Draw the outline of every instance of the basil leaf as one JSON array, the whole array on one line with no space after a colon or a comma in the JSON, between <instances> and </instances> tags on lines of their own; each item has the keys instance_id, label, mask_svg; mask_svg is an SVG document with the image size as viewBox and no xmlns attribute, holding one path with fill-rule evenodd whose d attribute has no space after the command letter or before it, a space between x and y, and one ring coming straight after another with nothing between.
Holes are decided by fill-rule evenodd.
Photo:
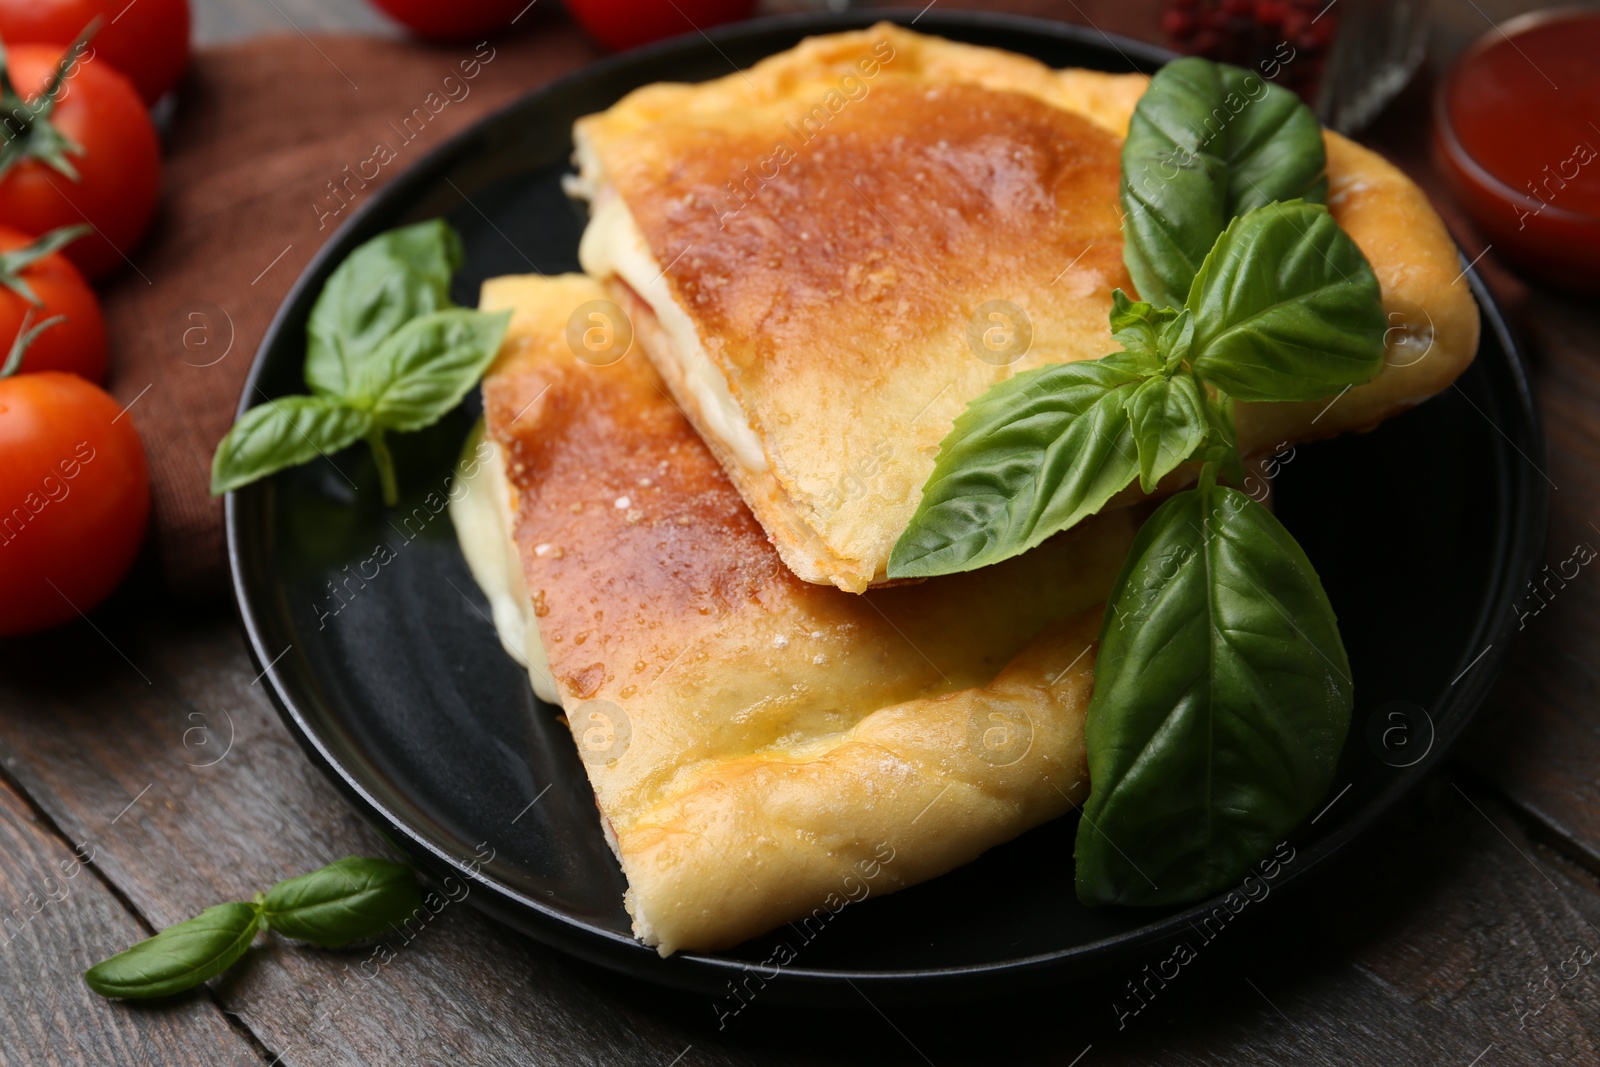
<instances>
[{"instance_id":1,"label":"basil leaf","mask_svg":"<svg viewBox=\"0 0 1600 1067\"><path fill-rule=\"evenodd\" d=\"M1255 861L1306 817L1327 791L1349 724L1353 696L1349 668L1331 605L1304 552L1271 513L1235 489L1212 485L1177 494L1155 512L1138 534L1111 596L1095 668L1096 682L1086 727L1091 790L1076 837L1076 891L1083 902L1161 905L1193 900L1237 882Z\"/></svg>"},{"instance_id":2,"label":"basil leaf","mask_svg":"<svg viewBox=\"0 0 1600 1067\"><path fill-rule=\"evenodd\" d=\"M1118 288L1113 291L1113 307L1109 317L1113 338L1126 350L1133 353L1156 355L1160 350L1160 337L1164 329L1180 315L1179 311L1169 308L1158 308L1149 302L1132 300L1122 289Z\"/></svg>"},{"instance_id":3,"label":"basil leaf","mask_svg":"<svg viewBox=\"0 0 1600 1067\"><path fill-rule=\"evenodd\" d=\"M1208 426L1203 396L1195 379L1187 374L1180 374L1171 378L1153 377L1135 388L1127 403L1129 419L1138 454L1140 484L1144 492L1153 493L1160 479L1192 455L1206 436Z\"/></svg>"},{"instance_id":4,"label":"basil leaf","mask_svg":"<svg viewBox=\"0 0 1600 1067\"><path fill-rule=\"evenodd\" d=\"M1126 405L1132 388L1160 365L1136 353L1118 353L1099 360L1055 364L1024 373L991 388L968 407L945 438L915 514L891 551L887 572L890 577L920 577L975 569L1023 552L1096 511L1138 475L1139 463Z\"/></svg>"},{"instance_id":5,"label":"basil leaf","mask_svg":"<svg viewBox=\"0 0 1600 1067\"><path fill-rule=\"evenodd\" d=\"M116 955L93 966L83 976L92 991L103 996L136 999L163 997L192 988L227 969L246 953L260 927L260 909L254 904L234 902L210 907L194 918L174 925Z\"/></svg>"},{"instance_id":6,"label":"basil leaf","mask_svg":"<svg viewBox=\"0 0 1600 1067\"><path fill-rule=\"evenodd\" d=\"M386 429L413 430L430 425L454 407L477 382L496 355L510 320L510 311L496 314L459 309L436 312L411 321L381 344L362 368L360 390L370 400L373 419Z\"/></svg>"},{"instance_id":7,"label":"basil leaf","mask_svg":"<svg viewBox=\"0 0 1600 1067\"><path fill-rule=\"evenodd\" d=\"M341 450L363 436L371 426L369 416L332 397L284 396L250 409L240 417L219 444L213 458L211 492L218 495L282 469Z\"/></svg>"},{"instance_id":8,"label":"basil leaf","mask_svg":"<svg viewBox=\"0 0 1600 1067\"><path fill-rule=\"evenodd\" d=\"M1195 278L1187 301L1196 321L1190 360L1195 374L1240 399L1252 401L1315 400L1369 379L1382 368L1386 323L1378 281L1362 252L1324 208L1297 201L1259 208L1231 222Z\"/></svg>"},{"instance_id":9,"label":"basil leaf","mask_svg":"<svg viewBox=\"0 0 1600 1067\"><path fill-rule=\"evenodd\" d=\"M353 941L374 937L413 914L423 903L412 869L403 864L376 858L349 857L316 871L278 883L266 894L264 920L269 927L284 935L327 947L339 947Z\"/></svg>"},{"instance_id":10,"label":"basil leaf","mask_svg":"<svg viewBox=\"0 0 1600 1067\"><path fill-rule=\"evenodd\" d=\"M1170 62L1157 73L1136 106L1123 149L1120 193L1124 214L1124 261L1142 298L1162 307L1181 307L1196 272L1231 218L1271 202L1300 198L1320 202L1326 198L1325 153L1321 129L1313 113L1294 94L1245 69L1191 57Z\"/></svg>"},{"instance_id":11,"label":"basil leaf","mask_svg":"<svg viewBox=\"0 0 1600 1067\"><path fill-rule=\"evenodd\" d=\"M451 276L461 266L463 255L460 237L440 218L383 233L359 246L332 272L310 314L307 327L306 383L314 392L354 399L359 387L361 366L378 346L413 318L451 307L448 293Z\"/></svg>"},{"instance_id":12,"label":"basil leaf","mask_svg":"<svg viewBox=\"0 0 1600 1067\"><path fill-rule=\"evenodd\" d=\"M1195 329L1195 321L1193 313L1186 308L1179 315L1163 327L1158 338L1158 349L1165 362L1165 368L1169 373L1189 356Z\"/></svg>"}]
</instances>

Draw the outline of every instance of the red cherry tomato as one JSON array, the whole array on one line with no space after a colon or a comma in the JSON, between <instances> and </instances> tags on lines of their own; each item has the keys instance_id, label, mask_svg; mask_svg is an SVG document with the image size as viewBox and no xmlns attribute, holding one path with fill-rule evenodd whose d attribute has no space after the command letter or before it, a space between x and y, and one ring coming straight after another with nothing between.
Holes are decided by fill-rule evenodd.
<instances>
[{"instance_id":1,"label":"red cherry tomato","mask_svg":"<svg viewBox=\"0 0 1600 1067\"><path fill-rule=\"evenodd\" d=\"M639 0L566 0L567 9L586 32L598 42L612 50L622 50L658 40L749 17L755 7L753 0Z\"/></svg>"},{"instance_id":2,"label":"red cherry tomato","mask_svg":"<svg viewBox=\"0 0 1600 1067\"><path fill-rule=\"evenodd\" d=\"M150 117L129 82L104 62L86 57L70 69L53 109L43 120L82 150L65 152L65 158L78 175L74 180L43 159L28 154L37 140L32 131L6 141L0 149L0 159L9 160L17 153L23 154L0 179L0 223L33 235L87 221L97 231L71 244L64 254L88 276L94 279L121 265L142 236L154 212L159 192L160 151ZM31 99L44 89L63 53L55 46L21 45L7 48L8 67L18 91Z\"/></svg>"},{"instance_id":3,"label":"red cherry tomato","mask_svg":"<svg viewBox=\"0 0 1600 1067\"><path fill-rule=\"evenodd\" d=\"M529 0L457 0L451 3L441 3L437 0L372 0L376 7L420 36L432 39L452 41L473 39L508 30L514 19L531 6Z\"/></svg>"},{"instance_id":4,"label":"red cherry tomato","mask_svg":"<svg viewBox=\"0 0 1600 1067\"><path fill-rule=\"evenodd\" d=\"M176 85L189 60L190 18L188 0L25 0L0 0L0 37L9 45L32 43L55 45L58 51L73 42L97 15L103 20L91 43L96 59L107 63L127 78L148 106Z\"/></svg>"},{"instance_id":5,"label":"red cherry tomato","mask_svg":"<svg viewBox=\"0 0 1600 1067\"><path fill-rule=\"evenodd\" d=\"M140 548L150 505L148 474L143 449L131 420L108 394L73 374L46 372L0 378L0 511L0 636L37 631L67 622L103 601L123 578Z\"/></svg>"},{"instance_id":6,"label":"red cherry tomato","mask_svg":"<svg viewBox=\"0 0 1600 1067\"><path fill-rule=\"evenodd\" d=\"M13 229L0 227L0 363L16 336L59 315L63 320L42 330L27 347L18 373L64 370L96 383L103 381L107 362L107 334L98 301L78 270L58 251L34 259L29 252L15 253L29 248L36 240ZM36 305L12 287L14 283L25 287L40 302Z\"/></svg>"}]
</instances>

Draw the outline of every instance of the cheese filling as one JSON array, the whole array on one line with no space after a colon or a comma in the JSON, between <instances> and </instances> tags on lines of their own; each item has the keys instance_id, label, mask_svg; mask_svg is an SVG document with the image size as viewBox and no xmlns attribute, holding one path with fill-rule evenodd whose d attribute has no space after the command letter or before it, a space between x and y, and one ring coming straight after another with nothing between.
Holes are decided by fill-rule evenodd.
<instances>
[{"instance_id":1,"label":"cheese filling","mask_svg":"<svg viewBox=\"0 0 1600 1067\"><path fill-rule=\"evenodd\" d=\"M674 360L711 436L732 453L743 467L756 473L768 470L768 463L761 445L738 401L732 396L723 372L709 359L692 319L672 297L667 277L651 253L622 197L604 189L592 202L592 217L580 241L579 258L584 271L597 279L617 275L650 307L670 342L670 352L656 354Z\"/></svg>"},{"instance_id":2,"label":"cheese filling","mask_svg":"<svg viewBox=\"0 0 1600 1067\"><path fill-rule=\"evenodd\" d=\"M559 697L525 583L520 555L513 534L514 505L499 446L487 441L487 458L478 443L481 439L481 426L474 434L455 473L457 484L451 487L449 510L468 569L490 603L494 626L507 653L528 670L534 692L541 700L560 706Z\"/></svg>"}]
</instances>

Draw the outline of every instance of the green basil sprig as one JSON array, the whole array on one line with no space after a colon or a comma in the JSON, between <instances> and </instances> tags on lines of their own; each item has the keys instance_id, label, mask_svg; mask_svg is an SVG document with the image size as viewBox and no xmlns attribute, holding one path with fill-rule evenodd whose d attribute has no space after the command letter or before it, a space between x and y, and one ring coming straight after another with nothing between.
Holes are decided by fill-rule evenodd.
<instances>
[{"instance_id":1,"label":"green basil sprig","mask_svg":"<svg viewBox=\"0 0 1600 1067\"><path fill-rule=\"evenodd\" d=\"M1137 386L1161 366L1134 353L1122 353L1099 360L1051 365L998 384L969 406L946 438L911 524L890 553L889 572L894 577L937 574L977 568L1009 558L1094 513L1138 474L1136 443L1127 405Z\"/></svg>"},{"instance_id":2,"label":"green basil sprig","mask_svg":"<svg viewBox=\"0 0 1600 1067\"><path fill-rule=\"evenodd\" d=\"M1312 810L1325 792L1347 732L1353 695L1349 667L1331 606L1305 553L1270 512L1243 493L1208 481L1165 502L1141 528L1106 608L1087 732L1092 790L1083 810L1075 848L1078 896L1087 903L1163 905L1184 902L1233 884Z\"/></svg>"},{"instance_id":3,"label":"green basil sprig","mask_svg":"<svg viewBox=\"0 0 1600 1067\"><path fill-rule=\"evenodd\" d=\"M1196 322L1190 357L1194 374L1236 398L1251 401L1317 400L1369 379L1381 369L1387 320L1383 312L1379 284L1364 255L1324 208L1295 201L1259 208L1236 219L1224 230L1193 280L1186 303Z\"/></svg>"},{"instance_id":4,"label":"green basil sprig","mask_svg":"<svg viewBox=\"0 0 1600 1067\"><path fill-rule=\"evenodd\" d=\"M1385 322L1378 281L1364 256L1323 207L1325 162L1319 126L1299 101L1237 69L1188 58L1163 68L1138 106L1123 155L1124 260L1144 300L1114 292L1109 324L1123 351L1094 362L1048 366L1016 376L974 401L946 437L916 513L889 556L889 577L922 577L973 569L1016 555L1095 512L1136 480L1147 493L1183 462L1199 460L1199 484L1164 503L1141 528L1107 603L1086 730L1091 792L1078 828L1075 852L1077 895L1088 904L1170 904L1199 898L1234 883L1326 793L1349 725L1354 689L1333 609L1308 559L1281 524L1259 504L1216 479L1244 476L1233 423L1234 398L1266 402L1315 400L1371 378L1382 368Z\"/></svg>"},{"instance_id":5,"label":"green basil sprig","mask_svg":"<svg viewBox=\"0 0 1600 1067\"><path fill-rule=\"evenodd\" d=\"M414 876L408 866L380 859L350 857L308 874L282 881L267 892L262 903L264 921L270 928L286 936L327 947L340 947L354 940L367 938L412 914L422 901Z\"/></svg>"},{"instance_id":6,"label":"green basil sprig","mask_svg":"<svg viewBox=\"0 0 1600 1067\"><path fill-rule=\"evenodd\" d=\"M1320 204L1326 200L1325 151L1319 122L1294 93L1268 82L1255 72L1191 56L1165 65L1155 76L1134 110L1123 149L1120 193L1124 214L1125 263L1141 297L1161 307L1182 307L1194 275L1231 219L1274 201L1304 200Z\"/></svg>"},{"instance_id":7,"label":"green basil sprig","mask_svg":"<svg viewBox=\"0 0 1600 1067\"><path fill-rule=\"evenodd\" d=\"M443 221L437 219L384 233L356 248L328 278L308 319L305 379L312 392L333 397L356 393L364 362L383 342L413 319L453 307L448 294L451 278L464 261L460 236Z\"/></svg>"},{"instance_id":8,"label":"green basil sprig","mask_svg":"<svg viewBox=\"0 0 1600 1067\"><path fill-rule=\"evenodd\" d=\"M251 902L233 902L210 907L194 918L176 924L89 969L84 975L85 984L101 996L134 999L165 997L190 989L225 971L244 956L260 931L270 929L292 938L327 947L341 947L353 941L372 938L414 913L423 900L410 867L384 859L350 857L305 875L281 882Z\"/></svg>"},{"instance_id":9,"label":"green basil sprig","mask_svg":"<svg viewBox=\"0 0 1600 1067\"><path fill-rule=\"evenodd\" d=\"M889 577L925 577L983 567L1023 552L1093 513L1138 478L1146 491L1197 451L1208 435L1232 452L1231 410L1225 402L1205 403L1206 387L1252 400L1302 400L1322 397L1371 378L1382 366L1385 324L1378 282L1362 253L1322 206L1296 201L1265 205L1231 222L1197 272L1182 311L1163 308L1115 292L1110 324L1126 350L1096 361L1050 365L1014 376L974 401L945 438L915 514L890 553Z\"/></svg>"},{"instance_id":10,"label":"green basil sprig","mask_svg":"<svg viewBox=\"0 0 1600 1067\"><path fill-rule=\"evenodd\" d=\"M256 904L235 902L212 906L196 917L174 925L89 969L83 977L91 989L102 996L141 999L167 996L194 987L223 972L244 956L261 927L261 912Z\"/></svg>"},{"instance_id":11,"label":"green basil sprig","mask_svg":"<svg viewBox=\"0 0 1600 1067\"><path fill-rule=\"evenodd\" d=\"M463 260L459 236L441 219L386 232L358 247L329 277L308 319L305 377L313 395L275 398L246 412L220 442L213 459L211 491L216 495L366 439L373 454L387 506L397 503L398 487L384 433L413 431L431 425L459 403L497 354L510 313L490 314L453 307L448 294L450 279Z\"/></svg>"}]
</instances>

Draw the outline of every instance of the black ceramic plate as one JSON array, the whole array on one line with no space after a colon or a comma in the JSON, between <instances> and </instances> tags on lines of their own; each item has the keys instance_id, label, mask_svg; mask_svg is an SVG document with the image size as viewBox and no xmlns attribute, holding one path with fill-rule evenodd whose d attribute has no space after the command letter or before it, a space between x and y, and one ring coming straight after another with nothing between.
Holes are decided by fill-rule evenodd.
<instances>
[{"instance_id":1,"label":"black ceramic plate","mask_svg":"<svg viewBox=\"0 0 1600 1067\"><path fill-rule=\"evenodd\" d=\"M393 440L405 500L383 511L373 466L362 449L284 473L227 497L227 531L235 590L248 642L286 722L315 762L418 863L439 876L480 861L469 899L500 919L562 949L643 978L713 993L772 950L761 938L728 953L661 958L632 939L621 900L625 882L602 837L591 792L568 732L531 693L525 673L503 654L445 514L431 511L476 412L472 402L429 431ZM1279 513L1317 566L1343 625L1356 683L1356 716L1328 808L1294 835L1297 858L1279 877L1298 880L1369 825L1438 759L1480 704L1511 640L1512 604L1542 543L1547 502L1541 433L1521 358L1476 276L1463 272L1485 312L1479 358L1455 388L1370 433L1300 448L1278 478ZM300 390L305 317L328 272L361 241L396 225L443 214L463 233L467 258L454 297L470 305L483 279L504 273L573 271L585 212L561 193L572 121L651 81L709 79L791 46L806 35L867 25L878 15L855 14L754 23L680 40L590 66L486 119L395 180L348 221L301 277L266 336L240 406ZM1072 820L1059 820L925 885L846 909L772 984L769 999L825 999L851 981L877 998L953 993L1045 972L1082 973L1176 935L1199 910L1085 909L1072 894ZM1055 66L1153 70L1166 56L1151 47L1053 23L928 12L917 29L1032 55ZM373 561L381 544L395 557L380 567Z\"/></svg>"}]
</instances>

